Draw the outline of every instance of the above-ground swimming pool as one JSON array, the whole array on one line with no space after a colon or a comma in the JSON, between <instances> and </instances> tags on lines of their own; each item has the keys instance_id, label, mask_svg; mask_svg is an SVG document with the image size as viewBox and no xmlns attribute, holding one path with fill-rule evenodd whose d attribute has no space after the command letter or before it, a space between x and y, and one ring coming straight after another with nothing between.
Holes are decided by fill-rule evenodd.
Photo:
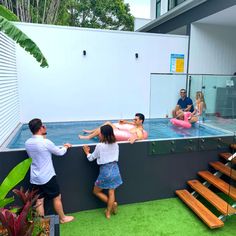
<instances>
[{"instance_id":1,"label":"above-ground swimming pool","mask_svg":"<svg viewBox=\"0 0 236 236\"><path fill-rule=\"evenodd\" d=\"M144 125L145 130L149 133L148 140L158 140L179 139L188 138L211 137L232 135L232 133L230 132L209 127L203 124L195 124L189 129L182 128L176 127L171 124L169 119L146 119ZM83 144L96 143L100 140L96 138L89 140L81 140L78 138L78 134L83 134L83 129L93 129L103 124L106 121L82 121L80 122L56 122L44 123L47 127L47 138L53 141L56 145L60 146L68 142L74 145L79 145ZM17 149L24 148L24 143L31 135L30 131L27 124L24 124L18 131L12 139L7 146L8 149ZM117 122L116 120L111 122Z\"/></svg>"},{"instance_id":2,"label":"above-ground swimming pool","mask_svg":"<svg viewBox=\"0 0 236 236\"><path fill-rule=\"evenodd\" d=\"M233 133L219 129L203 124L196 124L190 129L183 129L175 127L170 124L169 119L146 119L144 127L149 133L149 140L134 143L132 145L127 142L121 142L119 145L119 167L124 183L116 192L116 198L120 204L125 204L134 203L166 198L175 197L175 189L186 189L186 182L190 179L195 179L199 170L208 170L209 166L209 162L217 161L219 152L229 151L229 144L234 143L235 137ZM77 135L83 133L82 129L92 129L97 126L102 125L103 121L82 122L46 123L48 133L47 137L60 146L67 142L73 143L73 147L62 157L53 157L53 161L63 198L63 204L65 212L68 213L104 207L103 204L95 199L91 191L99 172L99 168L95 161L91 162L88 161L81 145L89 142L92 152L95 147L94 143L98 142L98 139L88 140L79 140ZM27 125L23 125L18 130L6 149L0 152L0 178L2 181L14 166L27 158L28 156L24 148L24 143L31 135ZM19 184L26 189L29 187L29 175ZM53 214L52 209L46 214Z\"/></svg>"}]
</instances>

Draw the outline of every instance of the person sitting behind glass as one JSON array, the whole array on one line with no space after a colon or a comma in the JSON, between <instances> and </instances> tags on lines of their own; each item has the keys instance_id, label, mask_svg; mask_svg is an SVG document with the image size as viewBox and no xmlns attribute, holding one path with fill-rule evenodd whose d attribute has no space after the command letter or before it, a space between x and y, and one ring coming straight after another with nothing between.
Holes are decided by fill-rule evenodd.
<instances>
[{"instance_id":1,"label":"person sitting behind glass","mask_svg":"<svg viewBox=\"0 0 236 236\"><path fill-rule=\"evenodd\" d=\"M196 94L196 103L194 111L192 112L190 117L189 120L190 123L194 123L198 121L202 120L202 116L204 111L205 111L206 107L204 96L202 92L201 91L197 91Z\"/></svg>"},{"instance_id":2,"label":"person sitting behind glass","mask_svg":"<svg viewBox=\"0 0 236 236\"><path fill-rule=\"evenodd\" d=\"M192 98L187 97L187 94L185 89L181 89L180 92L180 96L181 98L179 99L175 108L172 112L172 114L173 118L180 119L184 120L184 112L193 112L194 110L193 103L191 99Z\"/></svg>"}]
</instances>

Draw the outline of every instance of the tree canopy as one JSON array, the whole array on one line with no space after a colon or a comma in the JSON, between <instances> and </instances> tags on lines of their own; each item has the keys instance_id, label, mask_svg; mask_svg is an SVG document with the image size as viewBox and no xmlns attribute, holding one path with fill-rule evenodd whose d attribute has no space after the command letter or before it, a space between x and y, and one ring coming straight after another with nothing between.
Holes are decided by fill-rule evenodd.
<instances>
[{"instance_id":1,"label":"tree canopy","mask_svg":"<svg viewBox=\"0 0 236 236\"><path fill-rule=\"evenodd\" d=\"M10 10L15 13L18 18L23 22L66 25L82 27L97 28L117 30L128 30L132 31L134 28L134 17L131 15L129 5L124 3L124 0L40 0L0 0L0 3Z\"/></svg>"},{"instance_id":2,"label":"tree canopy","mask_svg":"<svg viewBox=\"0 0 236 236\"><path fill-rule=\"evenodd\" d=\"M126 30L133 30L134 20L133 16L130 13L130 9L128 4L124 4L124 0L81 0L76 2L71 12L71 24L76 26L94 28Z\"/></svg>"}]
</instances>

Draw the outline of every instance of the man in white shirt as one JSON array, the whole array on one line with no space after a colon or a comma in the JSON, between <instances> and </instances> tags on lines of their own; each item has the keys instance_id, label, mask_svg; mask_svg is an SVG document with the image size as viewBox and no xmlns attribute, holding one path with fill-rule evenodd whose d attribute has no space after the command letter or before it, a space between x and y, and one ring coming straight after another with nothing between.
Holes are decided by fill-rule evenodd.
<instances>
[{"instance_id":1,"label":"man in white shirt","mask_svg":"<svg viewBox=\"0 0 236 236\"><path fill-rule=\"evenodd\" d=\"M52 154L59 156L64 155L71 146L71 144L67 143L61 148L58 148L54 143L49 140L45 138L46 134L46 126L41 123L43 122L39 119L34 119L29 122L29 127L33 135L33 136L26 141L25 146L28 155L32 158L32 162L30 172L30 183L32 184L32 188L38 190L39 198L36 203L37 207L36 210L40 216L44 216L44 198L53 199L54 208L58 215L60 219L60 223L66 223L71 221L75 218L72 216L66 216L64 213L59 186L57 182L56 175L53 164L52 159Z\"/></svg>"}]
</instances>

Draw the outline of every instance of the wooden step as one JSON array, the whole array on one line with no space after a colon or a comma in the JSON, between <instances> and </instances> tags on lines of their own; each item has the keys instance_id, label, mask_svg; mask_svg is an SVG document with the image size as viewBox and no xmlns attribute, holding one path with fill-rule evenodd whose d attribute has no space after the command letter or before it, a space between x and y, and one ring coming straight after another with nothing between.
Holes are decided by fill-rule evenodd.
<instances>
[{"instance_id":1,"label":"wooden step","mask_svg":"<svg viewBox=\"0 0 236 236\"><path fill-rule=\"evenodd\" d=\"M186 203L203 221L204 222L212 229L217 228L224 226L224 223L219 219L207 208L199 201L194 197L186 190L177 190L176 193L182 201Z\"/></svg>"},{"instance_id":2,"label":"wooden step","mask_svg":"<svg viewBox=\"0 0 236 236\"><path fill-rule=\"evenodd\" d=\"M224 215L229 215L236 214L236 209L235 209L213 192L210 190L197 180L191 180L187 182L191 187L193 189L199 193L202 196L209 202L218 209L218 211L222 213Z\"/></svg>"},{"instance_id":3,"label":"wooden step","mask_svg":"<svg viewBox=\"0 0 236 236\"><path fill-rule=\"evenodd\" d=\"M236 180L236 170L232 169L228 166L226 166L222 163L217 161L218 162L210 162L210 164L214 169L219 171L224 174L230 177L231 179Z\"/></svg>"},{"instance_id":4,"label":"wooden step","mask_svg":"<svg viewBox=\"0 0 236 236\"><path fill-rule=\"evenodd\" d=\"M229 160L227 159L233 155L234 154L228 153L220 153L219 156L223 158L227 161ZM235 157L232 161L233 164L236 164L236 160Z\"/></svg>"},{"instance_id":5,"label":"wooden step","mask_svg":"<svg viewBox=\"0 0 236 236\"><path fill-rule=\"evenodd\" d=\"M208 182L212 184L227 195L231 197L234 200L236 200L236 188L230 185L214 175L208 171L201 171L197 173Z\"/></svg>"}]
</instances>

